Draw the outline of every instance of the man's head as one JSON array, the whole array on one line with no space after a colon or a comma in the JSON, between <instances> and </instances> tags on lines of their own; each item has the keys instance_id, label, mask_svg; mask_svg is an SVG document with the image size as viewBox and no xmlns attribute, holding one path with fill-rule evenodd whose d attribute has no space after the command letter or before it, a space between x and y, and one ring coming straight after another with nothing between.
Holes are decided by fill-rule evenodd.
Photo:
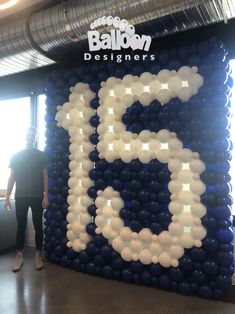
<instances>
[{"instance_id":1,"label":"man's head","mask_svg":"<svg viewBox=\"0 0 235 314\"><path fill-rule=\"evenodd\" d=\"M34 127L30 127L27 129L26 136L26 148L33 148L34 145L36 140L37 135L37 131Z\"/></svg>"}]
</instances>

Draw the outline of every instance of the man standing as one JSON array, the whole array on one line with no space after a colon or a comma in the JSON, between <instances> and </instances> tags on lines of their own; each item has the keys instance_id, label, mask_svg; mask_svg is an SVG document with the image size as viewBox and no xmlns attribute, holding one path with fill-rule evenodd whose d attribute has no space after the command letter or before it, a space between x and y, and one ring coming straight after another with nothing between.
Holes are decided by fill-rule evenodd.
<instances>
[{"instance_id":1,"label":"man standing","mask_svg":"<svg viewBox=\"0 0 235 314\"><path fill-rule=\"evenodd\" d=\"M35 269L39 270L43 268L42 252L43 242L43 228L42 224L43 208L47 208L48 204L48 184L47 163L47 159L45 154L34 147L37 132L35 128L31 127L27 129L26 140L26 148L12 156L9 167L11 168L11 171L7 187L7 193L5 203L5 209L11 209L11 204L10 197L14 184L16 185L15 194L15 205L17 224L16 251L16 258L15 263L12 268L13 273L21 269L23 262L23 250L25 239L25 231L27 223L28 208L30 207L32 211L32 216L35 233L36 254L35 255Z\"/></svg>"}]
</instances>

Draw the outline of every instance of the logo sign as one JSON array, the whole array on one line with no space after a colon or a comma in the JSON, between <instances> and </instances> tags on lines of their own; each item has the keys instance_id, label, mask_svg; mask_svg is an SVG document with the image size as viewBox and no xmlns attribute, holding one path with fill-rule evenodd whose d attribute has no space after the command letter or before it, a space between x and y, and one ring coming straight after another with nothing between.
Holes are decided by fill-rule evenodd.
<instances>
[{"instance_id":1,"label":"logo sign","mask_svg":"<svg viewBox=\"0 0 235 314\"><path fill-rule=\"evenodd\" d=\"M107 16L109 17L104 16L96 20L90 24L91 31L88 31L88 36L89 50L92 51L106 50L107 49L115 51L119 51L122 49L126 49L130 48L134 50L140 49L138 50L148 51L152 40L151 36L139 35L135 33L135 28L133 25L129 24L127 20L117 17ZM96 28L101 27L112 27L113 25L114 29L111 29L110 33L105 33L101 34Z\"/></svg>"}]
</instances>

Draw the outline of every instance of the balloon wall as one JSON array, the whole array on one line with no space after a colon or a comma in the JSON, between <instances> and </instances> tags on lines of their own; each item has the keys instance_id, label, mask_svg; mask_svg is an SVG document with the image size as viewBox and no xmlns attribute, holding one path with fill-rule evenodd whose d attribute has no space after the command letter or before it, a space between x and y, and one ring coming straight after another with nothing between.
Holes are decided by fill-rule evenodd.
<instances>
[{"instance_id":1,"label":"balloon wall","mask_svg":"<svg viewBox=\"0 0 235 314\"><path fill-rule=\"evenodd\" d=\"M205 42L158 52L156 61L107 61L83 65L51 73L47 82L46 149L49 159L49 207L45 213L45 253L48 260L66 267L111 279L123 280L130 283L143 284L181 293L187 295L196 294L204 298L222 298L231 285L231 279L234 271L233 248L233 232L231 210L232 203L229 171L232 145L229 139L230 98L232 83L226 49L221 41L214 38Z\"/></svg>"}]
</instances>

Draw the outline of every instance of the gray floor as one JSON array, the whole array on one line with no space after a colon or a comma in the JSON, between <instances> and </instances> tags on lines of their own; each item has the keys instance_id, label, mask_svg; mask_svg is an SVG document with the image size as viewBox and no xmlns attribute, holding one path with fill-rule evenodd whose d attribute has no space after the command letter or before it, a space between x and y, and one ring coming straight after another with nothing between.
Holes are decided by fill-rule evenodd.
<instances>
[{"instance_id":1,"label":"gray floor","mask_svg":"<svg viewBox=\"0 0 235 314\"><path fill-rule=\"evenodd\" d=\"M94 277L52 264L46 262L45 267L42 271L35 271L33 267L33 262L34 250L28 247L25 251L25 256L23 268L19 273L11 273L11 266L14 259L14 251L0 255L0 314L88 314L104 314L109 313L136 314L140 313L175 314L197 313L204 314L217 314L235 313L235 304L230 302L235 302L235 294L229 297L227 302L205 300L195 297L187 297L174 293L167 292L153 288L128 284L120 282Z\"/></svg>"}]
</instances>

